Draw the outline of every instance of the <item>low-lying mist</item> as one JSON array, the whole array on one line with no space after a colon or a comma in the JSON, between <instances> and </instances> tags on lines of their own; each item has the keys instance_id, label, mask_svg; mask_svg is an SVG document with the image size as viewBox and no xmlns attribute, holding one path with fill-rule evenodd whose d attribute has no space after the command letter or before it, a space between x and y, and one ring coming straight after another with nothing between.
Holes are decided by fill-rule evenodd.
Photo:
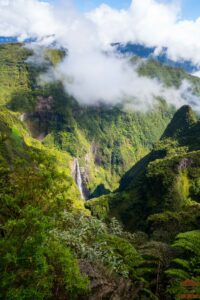
<instances>
[{"instance_id":1,"label":"low-lying mist","mask_svg":"<svg viewBox=\"0 0 200 300\"><path fill-rule=\"evenodd\" d=\"M144 111L152 109L157 106L161 98L165 100L169 104L178 108L186 104L191 105L196 111L200 111L200 98L194 94L191 85L188 81L183 80L179 88L171 87L167 87L157 79L153 79L143 76L139 76L137 70L139 64L133 64L128 57L123 57L113 52L106 53L98 51L91 51L91 52L79 54L70 52L60 64L54 68L50 67L48 72L40 75L39 80L41 84L58 80L62 82L67 93L75 98L80 104L89 105L95 105L100 103L104 103L109 105L124 104L124 107L135 110Z\"/></svg>"},{"instance_id":2,"label":"low-lying mist","mask_svg":"<svg viewBox=\"0 0 200 300\"><path fill-rule=\"evenodd\" d=\"M4 30L8 34L17 35L21 41L29 37L35 38L36 41L28 45L35 51L35 55L31 58L32 62L40 64L42 55L39 49L42 47L50 47L55 44L68 50L68 54L61 63L54 68L50 68L46 73L41 75L39 79L42 82L48 82L54 80L58 80L62 81L67 93L73 96L80 104L89 105L94 105L102 102L108 104L113 105L121 103L135 110L140 110L145 111L154 107L158 101L158 97L164 98L168 103L173 105L177 108L185 104L191 105L195 110L200 111L200 102L199 97L193 94L191 85L187 81L183 81L181 85L177 90L175 87L166 88L162 83L155 79L139 76L137 72L137 65L130 64L130 58L122 56L115 52L115 49L110 46L112 42L120 41L108 36L107 32L112 32L120 29L119 34L113 35L116 37L122 38L122 28L127 39L123 42L128 42L128 37L134 40L135 32L133 36L127 34L126 30L132 30L126 26L125 20L130 22L132 18L140 24L145 11L145 5L140 5L138 0L133 2L128 12L120 11L117 20L121 19L121 26L116 26L115 30L111 27L115 25L115 14L109 15L110 17L106 19L106 27L110 21L110 28L105 31L94 18L96 15L99 21L100 16L97 11L89 14L85 14L77 12L73 5L73 1L62 1L55 6L36 0L7 0L3 5L0 1L0 13L2 20L0 27L0 32ZM174 7L170 8L154 0L147 0L148 4L151 8L158 15L160 9L167 12L168 16L167 20L165 20L168 25L176 23L176 16ZM137 30L138 37L141 34L140 29ZM160 47L161 40L160 38L158 45Z\"/></svg>"}]
</instances>

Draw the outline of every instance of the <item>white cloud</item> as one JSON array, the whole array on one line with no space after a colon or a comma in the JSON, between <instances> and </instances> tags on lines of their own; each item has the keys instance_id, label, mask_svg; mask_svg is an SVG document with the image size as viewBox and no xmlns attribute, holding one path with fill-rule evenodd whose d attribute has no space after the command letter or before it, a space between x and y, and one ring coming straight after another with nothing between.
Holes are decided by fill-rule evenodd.
<instances>
[{"instance_id":1,"label":"white cloud","mask_svg":"<svg viewBox=\"0 0 200 300\"><path fill-rule=\"evenodd\" d=\"M134 0L128 10L116 10L106 5L102 5L95 10L86 15L97 25L99 36L103 45L106 46L111 42L119 42L128 43L126 42L141 43L148 46L163 47L167 47L168 49L167 53L170 58L175 60L180 59L191 60L196 64L200 65L200 18L193 21L182 20L179 18L180 12L180 6L173 4L165 4L160 1L152 0Z\"/></svg>"},{"instance_id":2,"label":"white cloud","mask_svg":"<svg viewBox=\"0 0 200 300\"><path fill-rule=\"evenodd\" d=\"M57 28L56 23L52 22L53 18L53 7L47 3L34 0L0 0L0 35L5 36L18 36L22 39L29 37L41 37L56 32Z\"/></svg>"},{"instance_id":3,"label":"white cloud","mask_svg":"<svg viewBox=\"0 0 200 300\"><path fill-rule=\"evenodd\" d=\"M196 71L198 72L195 72L191 75L198 77L200 77L200 71Z\"/></svg>"},{"instance_id":4,"label":"white cloud","mask_svg":"<svg viewBox=\"0 0 200 300\"><path fill-rule=\"evenodd\" d=\"M127 10L123 9L119 10L112 8L107 5L103 4L94 10L84 15L78 15L73 8L73 1L68 0L59 2L62 4L54 6L46 2L37 0L0 0L0 35L18 35L22 38L30 36L41 37L45 35L56 35L57 39L61 39L68 43L72 42L71 46L88 47L92 44L106 50L112 42L120 42L125 43L129 42L138 43L142 43L148 46L155 46L159 48L167 47L169 57L173 59L186 59L191 60L196 64L200 65L200 18L193 21L185 20L180 20L180 7L176 5L177 1L168 4L160 0L133 0L131 5Z\"/></svg>"},{"instance_id":5,"label":"white cloud","mask_svg":"<svg viewBox=\"0 0 200 300\"><path fill-rule=\"evenodd\" d=\"M47 45L55 40L63 46L69 48L69 54L61 64L54 71L50 70L44 77L48 80L56 77L62 80L67 91L83 104L95 104L101 101L111 104L116 104L128 99L132 106L136 109L146 109L156 104L155 96L162 96L171 104L178 106L189 103L196 107L199 101L191 96L190 88L184 83L179 90L164 88L158 81L138 76L134 68L127 63L127 58L118 57L109 44L115 42L136 42L143 43L149 46L157 46L159 51L163 46L168 47L168 53L171 58L180 58L191 59L196 63L200 63L200 30L199 26L200 20L193 21L179 21L178 16L178 8L174 5L165 5L155 0L134 0L128 10L115 10L106 5L102 5L95 10L85 15L77 13L74 9L72 1L65 1L55 7L47 3L36 0L0 0L0 35L16 35L23 39L29 37L37 37L39 45ZM188 97L183 97L184 93Z\"/></svg>"}]
</instances>

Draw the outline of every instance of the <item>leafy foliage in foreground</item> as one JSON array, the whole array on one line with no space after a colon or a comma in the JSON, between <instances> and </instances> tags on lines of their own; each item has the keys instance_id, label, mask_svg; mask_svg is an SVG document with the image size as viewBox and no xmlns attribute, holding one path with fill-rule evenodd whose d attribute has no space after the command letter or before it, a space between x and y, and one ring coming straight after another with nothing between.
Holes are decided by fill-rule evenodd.
<instances>
[{"instance_id":1,"label":"leafy foliage in foreground","mask_svg":"<svg viewBox=\"0 0 200 300\"><path fill-rule=\"evenodd\" d=\"M88 259L89 261L102 263L107 266L113 271L125 277L129 277L130 273L131 273L132 278L136 278L137 271L134 269L141 265L142 259L139 254L129 242L120 237L124 234L122 229L116 236L116 227L118 223L112 226L112 221L108 227L98 219L91 217L86 217L83 215L64 212L59 220L58 225L59 230L54 231L53 233L58 240L63 240L64 243L73 250L80 259Z\"/></svg>"},{"instance_id":2,"label":"leafy foliage in foreground","mask_svg":"<svg viewBox=\"0 0 200 300\"><path fill-rule=\"evenodd\" d=\"M28 137L27 132L15 114L12 114L6 110L0 110L0 128L1 130L0 141L0 233L1 237L0 242L0 256L1 258L0 269L1 278L0 283L0 298L5 299L50 299L57 294L67 294L69 298L75 298L78 294L83 293L88 290L88 283L86 277L81 275L76 259L69 249L59 241L51 238L50 233L54 225L54 220L59 217L59 212L65 209L72 210L75 206L83 209L83 205L78 198L78 192L71 178L66 172L62 164L64 160L65 164L68 158L64 154L60 153L61 158L59 159L56 151L48 149L48 151L37 142Z\"/></svg>"},{"instance_id":3,"label":"leafy foliage in foreground","mask_svg":"<svg viewBox=\"0 0 200 300\"><path fill-rule=\"evenodd\" d=\"M195 230L197 231L192 231L179 234L176 238L175 242L173 243L173 247L178 250L175 259L173 259L171 268L166 272L171 279L171 286L169 290L171 294L176 296L185 293L185 288L180 284L186 280L190 279L198 285L194 286L196 285L191 286L193 294L199 295L200 291L200 283L199 285L200 279L200 230Z\"/></svg>"}]
</instances>

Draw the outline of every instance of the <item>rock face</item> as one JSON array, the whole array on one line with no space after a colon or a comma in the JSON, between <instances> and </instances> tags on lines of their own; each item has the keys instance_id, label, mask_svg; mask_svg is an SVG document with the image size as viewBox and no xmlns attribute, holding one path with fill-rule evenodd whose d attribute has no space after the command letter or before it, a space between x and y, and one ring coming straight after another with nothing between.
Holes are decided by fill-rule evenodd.
<instances>
[{"instance_id":1,"label":"rock face","mask_svg":"<svg viewBox=\"0 0 200 300\"><path fill-rule=\"evenodd\" d=\"M192 159L188 158L182 158L178 166L178 171L182 171L182 170L186 169L192 165L193 161Z\"/></svg>"},{"instance_id":2,"label":"rock face","mask_svg":"<svg viewBox=\"0 0 200 300\"><path fill-rule=\"evenodd\" d=\"M32 136L33 137L41 141L47 136L49 132L50 124L52 121L54 117L53 108L53 97L51 96L47 97L39 96L37 98L37 103L34 111L32 112L23 113L20 117L21 122L25 122L29 129Z\"/></svg>"},{"instance_id":3,"label":"rock face","mask_svg":"<svg viewBox=\"0 0 200 300\"><path fill-rule=\"evenodd\" d=\"M53 97L51 96L47 97L39 96L37 97L38 101L35 109L36 112L51 112L52 110L53 101Z\"/></svg>"},{"instance_id":4,"label":"rock face","mask_svg":"<svg viewBox=\"0 0 200 300\"><path fill-rule=\"evenodd\" d=\"M88 276L90 280L90 286L91 292L86 298L82 297L79 299L84 300L100 300L104 299L117 300L123 300L138 299L139 292L143 289L142 285L138 285L137 287L128 279L117 277L115 278L109 275L106 269L99 265L95 265L86 260L82 259L83 260L79 260L79 264L80 270Z\"/></svg>"}]
</instances>

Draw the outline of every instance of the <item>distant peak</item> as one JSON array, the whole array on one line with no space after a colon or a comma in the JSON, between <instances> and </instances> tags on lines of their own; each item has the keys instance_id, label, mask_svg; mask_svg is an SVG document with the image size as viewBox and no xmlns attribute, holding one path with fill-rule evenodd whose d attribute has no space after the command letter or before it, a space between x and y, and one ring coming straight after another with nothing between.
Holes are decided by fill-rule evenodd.
<instances>
[{"instance_id":1,"label":"distant peak","mask_svg":"<svg viewBox=\"0 0 200 300\"><path fill-rule=\"evenodd\" d=\"M183 106L175 113L174 118L181 117L182 117L182 119L186 121L188 125L192 124L197 121L196 115L195 113L189 105L185 105Z\"/></svg>"},{"instance_id":2,"label":"distant peak","mask_svg":"<svg viewBox=\"0 0 200 300\"><path fill-rule=\"evenodd\" d=\"M185 130L189 129L189 127L197 121L196 115L195 114L191 107L187 105L184 105L176 112L172 120L166 129L162 137L163 140L163 138L172 137L176 137L183 133L184 133Z\"/></svg>"}]
</instances>

